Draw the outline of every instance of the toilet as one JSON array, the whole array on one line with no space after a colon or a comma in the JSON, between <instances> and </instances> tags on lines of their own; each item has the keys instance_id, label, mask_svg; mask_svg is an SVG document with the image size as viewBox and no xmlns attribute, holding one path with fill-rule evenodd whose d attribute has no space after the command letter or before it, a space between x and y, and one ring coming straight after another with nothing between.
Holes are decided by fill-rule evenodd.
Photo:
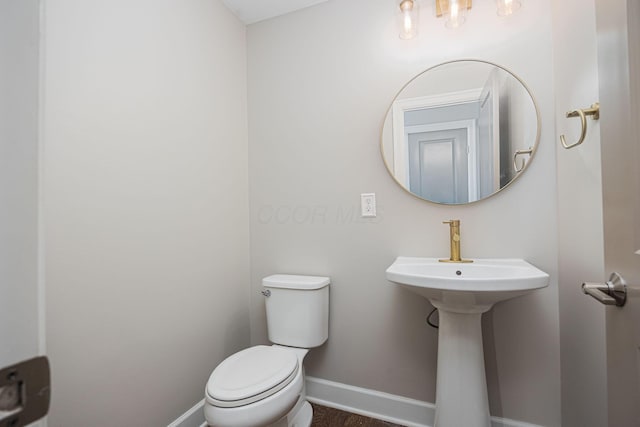
<instances>
[{"instance_id":1,"label":"toilet","mask_svg":"<svg viewBox=\"0 0 640 427\"><path fill-rule=\"evenodd\" d=\"M242 350L228 357L215 368L206 384L204 411L208 425L214 427L309 427L312 419L312 407L306 400L303 361L309 349L322 345L328 337L329 277L276 274L265 278L262 282L266 309L268 336L272 346L258 345Z\"/></svg>"}]
</instances>

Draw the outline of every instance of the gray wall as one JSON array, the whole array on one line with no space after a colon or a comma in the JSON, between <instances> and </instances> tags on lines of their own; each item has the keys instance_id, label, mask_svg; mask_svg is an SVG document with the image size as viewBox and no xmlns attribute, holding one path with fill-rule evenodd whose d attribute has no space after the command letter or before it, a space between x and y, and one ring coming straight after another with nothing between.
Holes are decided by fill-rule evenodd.
<instances>
[{"instance_id":1,"label":"gray wall","mask_svg":"<svg viewBox=\"0 0 640 427\"><path fill-rule=\"evenodd\" d=\"M248 199L246 104L246 51L245 28L218 0L53 0L45 2L44 173L48 352L52 362L54 390L49 427L154 426L166 425L202 398L205 384L213 368L226 356L249 344Z\"/></svg>"},{"instance_id":2,"label":"gray wall","mask_svg":"<svg viewBox=\"0 0 640 427\"><path fill-rule=\"evenodd\" d=\"M38 106L39 10L39 2L35 0L14 1L10 0L0 0L0 344L0 368L34 356L39 350L38 267Z\"/></svg>"},{"instance_id":3,"label":"gray wall","mask_svg":"<svg viewBox=\"0 0 640 427\"><path fill-rule=\"evenodd\" d=\"M394 1L336 0L248 27L249 144L252 306L251 333L252 343L267 342L263 301L259 293L261 277L274 273L324 274L332 277L330 331L328 343L310 353L306 363L308 375L433 402L435 387L437 333L424 323L431 306L427 302L385 281L384 271L398 255L443 256L448 253L448 228L440 222L454 217L462 220L462 254L471 257L523 257L552 275L549 288L498 305L484 319L486 361L492 414L548 426L560 425L560 367L558 313L554 114L552 78L551 2L527 2L522 12L505 21L496 17L493 2L479 2L460 31L445 30L443 21L434 19L430 1L422 10L421 36L406 43L397 38ZM542 114L542 140L537 154L524 177L493 198L473 205L456 207L438 206L417 199L400 190L386 171L379 152L379 134L388 105L402 85L420 71L446 60L471 57L488 60L505 66L529 84ZM366 220L359 217L359 194L375 191L378 201L378 218Z\"/></svg>"}]
</instances>

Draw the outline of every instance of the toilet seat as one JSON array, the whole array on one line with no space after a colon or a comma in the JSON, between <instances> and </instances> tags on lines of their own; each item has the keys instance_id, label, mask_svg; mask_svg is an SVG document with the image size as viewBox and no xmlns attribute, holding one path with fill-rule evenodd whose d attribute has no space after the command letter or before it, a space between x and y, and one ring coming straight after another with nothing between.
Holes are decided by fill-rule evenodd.
<instances>
[{"instance_id":1,"label":"toilet seat","mask_svg":"<svg viewBox=\"0 0 640 427\"><path fill-rule=\"evenodd\" d=\"M285 348L259 345L243 350L228 357L213 371L207 383L206 392L207 402L212 405L223 408L234 408L250 404L264 399L278 392L291 383L298 373L299 367L298 358L295 353Z\"/></svg>"}]
</instances>

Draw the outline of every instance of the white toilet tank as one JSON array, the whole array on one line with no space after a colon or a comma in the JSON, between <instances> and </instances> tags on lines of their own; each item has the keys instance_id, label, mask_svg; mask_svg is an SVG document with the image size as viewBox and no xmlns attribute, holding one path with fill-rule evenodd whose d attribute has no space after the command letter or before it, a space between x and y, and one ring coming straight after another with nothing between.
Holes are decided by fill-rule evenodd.
<instances>
[{"instance_id":1,"label":"white toilet tank","mask_svg":"<svg viewBox=\"0 0 640 427\"><path fill-rule=\"evenodd\" d=\"M329 291L329 277L278 274L263 278L268 331L269 340L273 343L293 347L310 348L322 345L328 339Z\"/></svg>"}]
</instances>

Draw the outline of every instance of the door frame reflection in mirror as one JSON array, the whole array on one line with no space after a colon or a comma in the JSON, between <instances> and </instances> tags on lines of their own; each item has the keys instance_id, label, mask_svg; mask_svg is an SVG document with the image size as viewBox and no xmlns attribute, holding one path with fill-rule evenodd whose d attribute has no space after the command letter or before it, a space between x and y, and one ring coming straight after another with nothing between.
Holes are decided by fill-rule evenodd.
<instances>
[{"instance_id":1,"label":"door frame reflection in mirror","mask_svg":"<svg viewBox=\"0 0 640 427\"><path fill-rule=\"evenodd\" d=\"M381 139L381 153L387 170L400 187L415 197L437 204L458 205L477 202L497 194L516 180L528 167L537 149L540 138L541 124L539 108L531 91L524 81L506 68L488 61L473 59L461 59L442 63L429 68L412 78L399 90L388 109L382 126ZM481 102L483 88L467 88L457 91L404 98L399 98L405 90L416 80L437 68L453 64L459 64L465 62L483 64L491 68L486 75L495 74L498 69L506 81L510 77L521 86L527 96L526 103L531 102L525 108L533 107L530 118L531 131L535 126L535 137L531 138L527 135L527 139L521 144L532 151L523 168L515 171L513 177L503 185L500 184L500 157L499 134L500 130L497 116L493 118L492 127L495 131L492 136L493 143L491 156L493 162L499 166L490 172L493 187L490 192L478 188L477 176L479 169L477 164L478 150L470 144L469 149L476 160L470 161L469 180L470 187L468 201L456 202L444 202L423 197L411 191L409 183L407 133L405 123L405 112L433 108L454 106L472 102ZM392 149L385 147L385 140L391 139ZM385 152L394 157L390 162ZM401 140L403 144L395 144L394 141ZM494 109L499 108L496 99ZM391 130L385 129L389 125ZM533 119L535 114L535 123Z\"/></svg>"},{"instance_id":2,"label":"door frame reflection in mirror","mask_svg":"<svg viewBox=\"0 0 640 427\"><path fill-rule=\"evenodd\" d=\"M469 157L468 190L468 200L474 200L477 196L477 184L476 180L477 172L477 154L475 132L473 132L477 124L475 119L454 120L425 125L405 126L405 113L410 111L425 110L447 106L454 106L477 102L483 91L479 88L441 94L416 97L395 100L392 105L394 168L394 174L397 180L401 182L405 188L411 188L410 183L408 145L409 135L413 133L439 131L463 128L467 128ZM401 144L394 143L402 140Z\"/></svg>"}]
</instances>

